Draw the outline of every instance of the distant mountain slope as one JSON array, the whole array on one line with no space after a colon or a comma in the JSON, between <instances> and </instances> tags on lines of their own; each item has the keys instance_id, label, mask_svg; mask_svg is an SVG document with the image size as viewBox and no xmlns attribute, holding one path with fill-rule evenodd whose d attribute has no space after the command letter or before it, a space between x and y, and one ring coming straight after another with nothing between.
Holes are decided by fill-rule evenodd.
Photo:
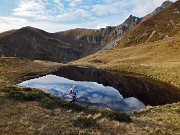
<instances>
[{"instance_id":1,"label":"distant mountain slope","mask_svg":"<svg viewBox=\"0 0 180 135\"><path fill-rule=\"evenodd\" d=\"M94 53L101 49L108 43L119 35L123 34L132 28L139 23L141 19L133 16L130 16L124 23L118 26L114 27L109 26L109 27L97 30L89 29L75 29L62 32L54 33L49 33L45 31L36 28L30 27L25 27L17 30L13 30L1 33L0 34L0 56L14 56L31 59L37 59L53 61L61 62L66 63L70 61L76 60L83 57Z\"/></svg>"},{"instance_id":2,"label":"distant mountain slope","mask_svg":"<svg viewBox=\"0 0 180 135\"><path fill-rule=\"evenodd\" d=\"M153 14L147 18L142 20L140 24L136 25L134 28L127 32L123 35L120 35L121 39L118 43L118 45L110 49L100 51L92 55L88 56L76 61L72 62L74 65L98 67L100 69L107 70L118 73L122 73L133 74L135 73L147 76L154 79L169 83L174 86L180 88L180 11L180 1L176 1L175 3L171 4L166 8L156 14Z\"/></svg>"},{"instance_id":3,"label":"distant mountain slope","mask_svg":"<svg viewBox=\"0 0 180 135\"><path fill-rule=\"evenodd\" d=\"M102 28L97 30L89 29L78 29L70 30L58 33L59 35L57 38L72 45L72 44L77 48L82 48L83 52L82 56L86 56L90 54L94 53L101 49L107 44L118 37L118 36L122 35L131 29L135 26L140 23L141 19L142 18L140 18L130 15L123 23L117 26L112 27L110 26L105 27L107 28Z\"/></svg>"},{"instance_id":4,"label":"distant mountain slope","mask_svg":"<svg viewBox=\"0 0 180 135\"><path fill-rule=\"evenodd\" d=\"M121 41L118 43L122 45L122 46L126 46L135 45L140 43L149 42L165 39L167 39L176 35L180 32L180 1L176 1L175 3L171 4L164 9L161 8L161 11L158 10L158 11L155 15L154 13L145 19L142 20L140 24L135 27L131 30L124 34ZM158 9L154 10L156 11Z\"/></svg>"},{"instance_id":5,"label":"distant mountain slope","mask_svg":"<svg viewBox=\"0 0 180 135\"><path fill-rule=\"evenodd\" d=\"M0 33L0 38L8 35L16 31L17 30L10 30L8 31L7 31Z\"/></svg>"},{"instance_id":6,"label":"distant mountain slope","mask_svg":"<svg viewBox=\"0 0 180 135\"><path fill-rule=\"evenodd\" d=\"M170 37L177 34L179 30L179 24L180 20L179 13L179 1L175 2L177 3L172 4L172 2L164 2L161 7L159 7L151 14L143 18L139 18L131 15L121 24L117 26L108 26L105 28L95 30L91 29L79 29L81 28L61 32L53 33L49 33L45 31L36 28L30 27L25 27L17 30L13 30L1 33L0 34L0 56L14 56L31 59L36 59L54 61L66 63L95 53L100 50L114 47L118 44L122 46L127 46L136 44L144 42L160 40L166 38Z\"/></svg>"},{"instance_id":7,"label":"distant mountain slope","mask_svg":"<svg viewBox=\"0 0 180 135\"><path fill-rule=\"evenodd\" d=\"M74 60L79 58L80 52L76 50L69 46L65 43L56 39L49 37L48 36L49 33L30 27L26 27L15 31L14 32L0 38L0 52L1 56L14 56L26 58L31 59L37 59L53 61L66 62L70 59L70 60Z\"/></svg>"}]
</instances>

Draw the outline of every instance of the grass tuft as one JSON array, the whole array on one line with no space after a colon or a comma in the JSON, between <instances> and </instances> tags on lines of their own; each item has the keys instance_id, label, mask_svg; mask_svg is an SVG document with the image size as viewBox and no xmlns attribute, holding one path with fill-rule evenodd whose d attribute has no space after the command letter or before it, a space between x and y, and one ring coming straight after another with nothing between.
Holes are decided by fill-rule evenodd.
<instances>
[{"instance_id":1,"label":"grass tuft","mask_svg":"<svg viewBox=\"0 0 180 135\"><path fill-rule=\"evenodd\" d=\"M116 120L122 122L127 122L128 123L132 121L132 120L128 114L121 112L109 111L103 110L102 112L102 116L104 116L110 118L112 120Z\"/></svg>"},{"instance_id":2,"label":"grass tuft","mask_svg":"<svg viewBox=\"0 0 180 135\"><path fill-rule=\"evenodd\" d=\"M96 121L96 120L91 117L90 118L84 117L78 117L77 119L73 121L74 126L76 126L82 128L100 128L100 126Z\"/></svg>"},{"instance_id":3,"label":"grass tuft","mask_svg":"<svg viewBox=\"0 0 180 135\"><path fill-rule=\"evenodd\" d=\"M91 133L86 133L88 132L84 133L76 130L74 130L70 132L69 132L65 130L61 129L54 135L91 135Z\"/></svg>"}]
</instances>

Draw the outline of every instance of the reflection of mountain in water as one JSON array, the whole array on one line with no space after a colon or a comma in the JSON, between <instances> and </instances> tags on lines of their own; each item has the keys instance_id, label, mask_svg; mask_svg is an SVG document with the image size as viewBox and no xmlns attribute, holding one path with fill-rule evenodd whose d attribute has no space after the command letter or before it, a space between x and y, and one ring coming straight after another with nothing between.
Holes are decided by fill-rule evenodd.
<instances>
[{"instance_id":1,"label":"reflection of mountain in water","mask_svg":"<svg viewBox=\"0 0 180 135\"><path fill-rule=\"evenodd\" d=\"M72 86L73 84L77 84L77 103L82 104L104 108L110 108L114 110L121 111L127 111L136 110L140 109L144 107L143 103L134 98L131 98L123 99L122 95L115 89L111 87L105 87L102 85L95 82L81 82L69 80L65 78L54 76L56 75L48 75L43 77L26 81L20 84L20 85L25 86L37 88L40 88L47 92L59 97L65 100L71 100L72 98L69 94L69 90Z\"/></svg>"}]
</instances>

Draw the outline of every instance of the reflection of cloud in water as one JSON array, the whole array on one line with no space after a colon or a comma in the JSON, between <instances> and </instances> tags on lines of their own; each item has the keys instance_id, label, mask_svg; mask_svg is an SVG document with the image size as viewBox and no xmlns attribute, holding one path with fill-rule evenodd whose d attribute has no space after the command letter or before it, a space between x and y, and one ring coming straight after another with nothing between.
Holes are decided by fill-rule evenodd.
<instances>
[{"instance_id":1,"label":"reflection of cloud in water","mask_svg":"<svg viewBox=\"0 0 180 135\"><path fill-rule=\"evenodd\" d=\"M31 87L36 88L40 88L47 92L60 97L63 99L68 100L72 98L73 97L66 95L69 93L69 89L75 84L77 85L77 90L78 94L77 98L77 102L90 105L101 107L107 107L120 111L127 111L139 109L144 108L144 104L135 98L132 97L130 98L123 99L122 95L115 89L111 87L106 87L101 84L99 84L95 82L85 82L75 81L53 75L46 75L46 76L34 79L27 81L25 81L20 84L19 85Z\"/></svg>"},{"instance_id":2,"label":"reflection of cloud in water","mask_svg":"<svg viewBox=\"0 0 180 135\"><path fill-rule=\"evenodd\" d=\"M124 99L124 100L130 107L135 108L138 110L142 108L144 108L144 104L137 99L133 97L128 98Z\"/></svg>"}]
</instances>

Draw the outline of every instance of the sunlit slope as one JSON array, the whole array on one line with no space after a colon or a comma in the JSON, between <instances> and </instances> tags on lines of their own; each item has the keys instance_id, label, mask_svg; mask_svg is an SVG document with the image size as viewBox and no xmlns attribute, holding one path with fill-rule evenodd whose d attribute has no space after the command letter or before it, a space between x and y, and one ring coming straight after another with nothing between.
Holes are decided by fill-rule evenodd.
<instances>
[{"instance_id":1,"label":"sunlit slope","mask_svg":"<svg viewBox=\"0 0 180 135\"><path fill-rule=\"evenodd\" d=\"M144 18L141 23L132 29L132 30L125 33L122 39L119 43L119 46L126 46L135 45L140 43L149 42L165 39L167 39L179 33L180 31L180 1L176 1L176 2L172 4L160 12L156 14L150 15Z\"/></svg>"},{"instance_id":2,"label":"sunlit slope","mask_svg":"<svg viewBox=\"0 0 180 135\"><path fill-rule=\"evenodd\" d=\"M115 48L110 50L106 50L95 54L84 58L74 62L75 63L73 64L94 66L102 68L119 72L122 71L137 73L138 73L151 77L156 78L156 79L170 83L173 85L180 87L180 35L175 36L175 37L161 41L151 42L141 44L124 48Z\"/></svg>"},{"instance_id":3,"label":"sunlit slope","mask_svg":"<svg viewBox=\"0 0 180 135\"><path fill-rule=\"evenodd\" d=\"M121 72L126 72L137 73L165 82L169 83L175 86L180 87L180 1L176 1L176 2L172 4L165 9L158 13L153 15L147 16L142 22L126 33L124 35L118 45L112 49L102 51L90 56L81 59L73 63L73 64L94 66L97 67L112 71Z\"/></svg>"}]
</instances>

